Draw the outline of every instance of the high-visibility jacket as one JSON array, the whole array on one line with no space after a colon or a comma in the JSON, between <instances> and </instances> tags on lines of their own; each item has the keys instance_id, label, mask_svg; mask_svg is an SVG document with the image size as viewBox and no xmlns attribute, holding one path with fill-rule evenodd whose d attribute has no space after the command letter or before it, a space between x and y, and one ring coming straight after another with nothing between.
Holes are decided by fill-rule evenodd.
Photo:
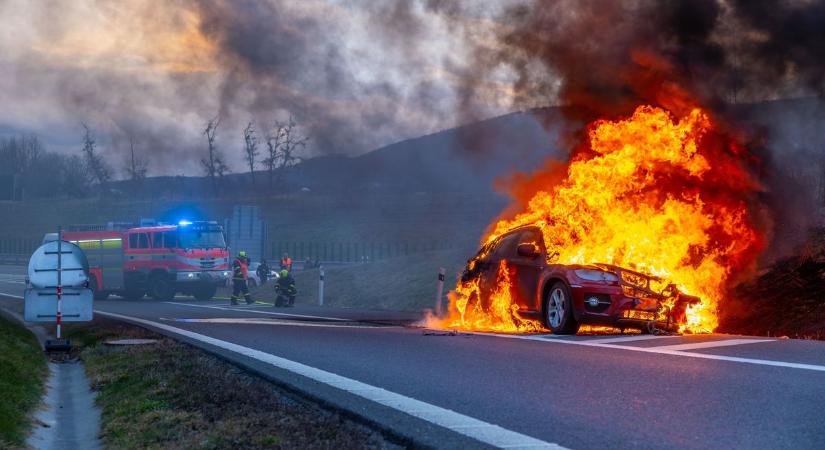
<instances>
[{"instance_id":1,"label":"high-visibility jacket","mask_svg":"<svg viewBox=\"0 0 825 450\"><path fill-rule=\"evenodd\" d=\"M281 259L280 265L282 269L287 269L285 270L291 271L292 266L292 262L291 258L287 257Z\"/></svg>"},{"instance_id":2,"label":"high-visibility jacket","mask_svg":"<svg viewBox=\"0 0 825 450\"><path fill-rule=\"evenodd\" d=\"M233 262L233 279L238 280L246 280L248 277L248 265L245 258L236 257Z\"/></svg>"}]
</instances>

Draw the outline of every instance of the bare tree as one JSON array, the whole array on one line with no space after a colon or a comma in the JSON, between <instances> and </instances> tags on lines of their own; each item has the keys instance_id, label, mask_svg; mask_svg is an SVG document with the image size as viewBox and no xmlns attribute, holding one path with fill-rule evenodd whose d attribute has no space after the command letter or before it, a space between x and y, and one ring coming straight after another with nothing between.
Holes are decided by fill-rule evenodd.
<instances>
[{"instance_id":1,"label":"bare tree","mask_svg":"<svg viewBox=\"0 0 825 450\"><path fill-rule=\"evenodd\" d=\"M269 178L270 190L276 183L280 184L287 170L301 161L301 159L298 155L306 146L309 139L299 133L296 122L291 116L287 122L276 121L266 140L268 157L261 161L267 167Z\"/></svg>"},{"instance_id":2,"label":"bare tree","mask_svg":"<svg viewBox=\"0 0 825 450\"><path fill-rule=\"evenodd\" d=\"M208 122L207 126L204 133L207 138L208 148L208 152L207 156L201 159L201 163L207 176L209 177L214 194L218 194L218 180L222 178L229 170L216 146L215 139L216 131L220 123L220 117L216 116Z\"/></svg>"},{"instance_id":3,"label":"bare tree","mask_svg":"<svg viewBox=\"0 0 825 450\"><path fill-rule=\"evenodd\" d=\"M245 159L248 165L251 176L253 190L255 187L255 167L256 159L259 154L258 148L258 141L255 135L254 122L249 122L243 133L245 144Z\"/></svg>"},{"instance_id":4,"label":"bare tree","mask_svg":"<svg viewBox=\"0 0 825 450\"><path fill-rule=\"evenodd\" d=\"M128 165L126 168L127 175L131 181L138 182L146 178L147 172L148 172L147 163L144 159L135 155L134 140L131 135L129 138L130 152L130 157Z\"/></svg>"},{"instance_id":5,"label":"bare tree","mask_svg":"<svg viewBox=\"0 0 825 450\"><path fill-rule=\"evenodd\" d=\"M135 155L134 140L130 134L129 139L130 152L129 159L126 169L126 173L131 183L131 187L133 191L133 194L137 195L139 189L143 181L146 177L148 170L146 160Z\"/></svg>"},{"instance_id":6,"label":"bare tree","mask_svg":"<svg viewBox=\"0 0 825 450\"><path fill-rule=\"evenodd\" d=\"M94 181L100 186L111 180L111 171L101 155L97 151L97 145L91 130L85 123L82 123L84 130L83 146L82 151L87 169L90 171Z\"/></svg>"}]
</instances>

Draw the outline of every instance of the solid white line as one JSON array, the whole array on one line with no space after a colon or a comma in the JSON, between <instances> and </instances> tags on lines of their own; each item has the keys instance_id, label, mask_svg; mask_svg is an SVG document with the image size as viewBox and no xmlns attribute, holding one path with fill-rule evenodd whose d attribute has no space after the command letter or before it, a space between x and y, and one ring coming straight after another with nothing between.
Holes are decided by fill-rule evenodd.
<instances>
[{"instance_id":1,"label":"solid white line","mask_svg":"<svg viewBox=\"0 0 825 450\"><path fill-rule=\"evenodd\" d=\"M3 296L18 299L24 299L24 297L12 294L11 294L0 292L0 296Z\"/></svg>"},{"instance_id":2,"label":"solid white line","mask_svg":"<svg viewBox=\"0 0 825 450\"><path fill-rule=\"evenodd\" d=\"M531 448L564 449L561 446L543 441L443 408L355 380L257 350L182 329L143 319L95 310L99 314L146 325L205 343L264 362L278 368L295 373L324 384L329 385L437 425L458 433L499 448Z\"/></svg>"},{"instance_id":3,"label":"solid white line","mask_svg":"<svg viewBox=\"0 0 825 450\"><path fill-rule=\"evenodd\" d=\"M552 340L537 338L530 336L502 334L475 332L463 332L463 333L504 338L526 340L530 340L542 342L584 346L600 348L607 348L649 353L654 353L703 359L726 361L769 366L790 368L825 372L825 366L819 365L787 362L781 361L747 358L689 352L674 350L660 349L656 347L639 347L622 345L591 343L587 341L559 340Z\"/></svg>"},{"instance_id":4,"label":"solid white line","mask_svg":"<svg viewBox=\"0 0 825 450\"><path fill-rule=\"evenodd\" d=\"M672 345L653 347L660 350L676 350L680 351L687 350L711 348L719 347L740 345L747 344L765 342L772 342L772 339L726 339L728 340L710 341L695 343L678 344Z\"/></svg>"},{"instance_id":5,"label":"solid white line","mask_svg":"<svg viewBox=\"0 0 825 450\"><path fill-rule=\"evenodd\" d=\"M236 309L231 307L217 306L201 305L184 303L174 302L164 302L164 303L176 305L202 308L215 309L227 311L243 312L247 312L261 314L281 316L292 317L306 318L321 319L339 321L353 321L352 319L348 319L331 317L283 313L279 313L270 311L262 311L251 309Z\"/></svg>"},{"instance_id":6,"label":"solid white line","mask_svg":"<svg viewBox=\"0 0 825 450\"><path fill-rule=\"evenodd\" d=\"M626 336L610 338L598 339L587 340L584 342L593 343L616 343L647 340L663 339L668 338L683 337L678 335L670 336L644 335L637 335L633 336Z\"/></svg>"},{"instance_id":7,"label":"solid white line","mask_svg":"<svg viewBox=\"0 0 825 450\"><path fill-rule=\"evenodd\" d=\"M206 323L229 324L275 325L288 326L316 327L333 328L355 328L384 329L390 327L379 327L368 325L346 325L334 323L326 324L315 322L307 322L260 318L209 318L205 319L187 318L159 318L161 320L185 323Z\"/></svg>"}]
</instances>

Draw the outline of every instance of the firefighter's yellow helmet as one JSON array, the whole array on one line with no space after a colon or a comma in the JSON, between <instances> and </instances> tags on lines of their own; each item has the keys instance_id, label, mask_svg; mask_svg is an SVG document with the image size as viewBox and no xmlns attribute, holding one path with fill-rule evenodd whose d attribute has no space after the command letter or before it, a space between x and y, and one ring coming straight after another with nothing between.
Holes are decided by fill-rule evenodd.
<instances>
[{"instance_id":1,"label":"firefighter's yellow helmet","mask_svg":"<svg viewBox=\"0 0 825 450\"><path fill-rule=\"evenodd\" d=\"M246 252L242 250L240 251L239 251L238 255L242 257L246 257Z\"/></svg>"}]
</instances>

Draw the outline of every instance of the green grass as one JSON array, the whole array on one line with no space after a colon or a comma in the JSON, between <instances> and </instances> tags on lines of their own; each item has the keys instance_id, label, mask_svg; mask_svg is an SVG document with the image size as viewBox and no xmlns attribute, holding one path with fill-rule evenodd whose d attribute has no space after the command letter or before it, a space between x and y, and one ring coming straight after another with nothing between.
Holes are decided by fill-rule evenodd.
<instances>
[{"instance_id":1,"label":"green grass","mask_svg":"<svg viewBox=\"0 0 825 450\"><path fill-rule=\"evenodd\" d=\"M236 367L192 347L139 328L111 321L98 319L90 325L69 327L69 334L76 343L85 347L80 352L93 388L98 392L97 401L102 411L102 439L106 448L129 449L181 449L332 448L383 448L388 446L380 434L344 419L337 414L288 396L269 382L247 374ZM159 338L158 344L123 348L102 345L101 340L116 338Z\"/></svg>"},{"instance_id":2,"label":"green grass","mask_svg":"<svg viewBox=\"0 0 825 450\"><path fill-rule=\"evenodd\" d=\"M331 266L325 269L325 306L406 311L414 311L433 307L436 293L438 268L443 266L446 270L445 293L454 286L457 275L473 252L471 249L419 253L408 256L393 258L371 263ZM317 304L319 269L293 271L298 292L295 303ZM274 291L271 281L265 286L253 289L252 295L255 300L274 301Z\"/></svg>"},{"instance_id":3,"label":"green grass","mask_svg":"<svg viewBox=\"0 0 825 450\"><path fill-rule=\"evenodd\" d=\"M0 316L0 448L23 446L30 425L31 413L39 402L43 391L47 370L46 359L34 335L17 323Z\"/></svg>"}]
</instances>

